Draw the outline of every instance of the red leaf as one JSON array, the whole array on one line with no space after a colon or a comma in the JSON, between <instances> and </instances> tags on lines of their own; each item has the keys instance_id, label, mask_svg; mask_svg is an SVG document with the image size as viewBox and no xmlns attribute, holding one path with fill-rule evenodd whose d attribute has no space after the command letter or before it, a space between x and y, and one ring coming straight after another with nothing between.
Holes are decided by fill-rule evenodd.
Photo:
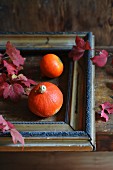
<instances>
[{"instance_id":1,"label":"red leaf","mask_svg":"<svg viewBox=\"0 0 113 170\"><path fill-rule=\"evenodd\" d=\"M0 73L0 84L6 81L6 74L4 73Z\"/></svg>"},{"instance_id":2,"label":"red leaf","mask_svg":"<svg viewBox=\"0 0 113 170\"><path fill-rule=\"evenodd\" d=\"M10 85L6 82L2 85L3 91L3 96L4 98L8 98L8 97L10 93L11 85Z\"/></svg>"},{"instance_id":3,"label":"red leaf","mask_svg":"<svg viewBox=\"0 0 113 170\"><path fill-rule=\"evenodd\" d=\"M90 50L91 48L89 43L87 40L86 42L81 38L77 36L76 37L76 46L73 46L72 50L70 51L69 56L71 58L73 58L73 60L79 60L84 54L85 50Z\"/></svg>"},{"instance_id":4,"label":"red leaf","mask_svg":"<svg viewBox=\"0 0 113 170\"><path fill-rule=\"evenodd\" d=\"M11 129L10 131L12 138L14 144L15 144L19 141L24 147L24 139L20 133L14 128L15 129Z\"/></svg>"},{"instance_id":5,"label":"red leaf","mask_svg":"<svg viewBox=\"0 0 113 170\"><path fill-rule=\"evenodd\" d=\"M86 41L85 46L85 50L91 50L91 49L90 45L88 41Z\"/></svg>"},{"instance_id":6,"label":"red leaf","mask_svg":"<svg viewBox=\"0 0 113 170\"><path fill-rule=\"evenodd\" d=\"M24 89L20 84L16 83L9 85L7 82L7 85L4 90L3 93L3 97L6 98L10 97L10 99L15 101L24 93Z\"/></svg>"},{"instance_id":7,"label":"red leaf","mask_svg":"<svg viewBox=\"0 0 113 170\"><path fill-rule=\"evenodd\" d=\"M27 87L30 87L31 83L33 85L36 85L36 82L32 80L27 78L27 77L22 74L19 74L17 78L17 80L20 80L22 84L23 84Z\"/></svg>"},{"instance_id":8,"label":"red leaf","mask_svg":"<svg viewBox=\"0 0 113 170\"><path fill-rule=\"evenodd\" d=\"M33 85L34 85L38 84L33 80L32 79L28 79L29 83Z\"/></svg>"},{"instance_id":9,"label":"red leaf","mask_svg":"<svg viewBox=\"0 0 113 170\"><path fill-rule=\"evenodd\" d=\"M20 51L18 50L8 41L6 45L6 54L9 55L10 58L15 66L19 67L19 66L24 64L25 59L20 55Z\"/></svg>"},{"instance_id":10,"label":"red leaf","mask_svg":"<svg viewBox=\"0 0 113 170\"><path fill-rule=\"evenodd\" d=\"M15 144L19 141L24 147L24 139L20 133L15 129L13 124L9 122L8 122L4 119L2 115L0 115L0 130L2 130L2 132L9 131L12 137L13 143Z\"/></svg>"},{"instance_id":11,"label":"red leaf","mask_svg":"<svg viewBox=\"0 0 113 170\"><path fill-rule=\"evenodd\" d=\"M84 52L85 50L80 48L76 46L74 46L69 54L69 56L71 59L72 57L74 61L76 61L80 59L84 54Z\"/></svg>"},{"instance_id":12,"label":"red leaf","mask_svg":"<svg viewBox=\"0 0 113 170\"><path fill-rule=\"evenodd\" d=\"M9 75L12 74L10 75L14 74L17 74L18 72L17 68L12 64L8 63L7 61L3 60L4 68L5 66Z\"/></svg>"},{"instance_id":13,"label":"red leaf","mask_svg":"<svg viewBox=\"0 0 113 170\"><path fill-rule=\"evenodd\" d=\"M6 120L4 119L2 115L0 115L0 128L2 131L2 132L6 131L10 129L8 125Z\"/></svg>"},{"instance_id":14,"label":"red leaf","mask_svg":"<svg viewBox=\"0 0 113 170\"><path fill-rule=\"evenodd\" d=\"M0 57L1 59L4 55L0 53Z\"/></svg>"},{"instance_id":15,"label":"red leaf","mask_svg":"<svg viewBox=\"0 0 113 170\"><path fill-rule=\"evenodd\" d=\"M32 85L36 85L36 82L30 79L27 79L27 81L21 81L21 83L23 83L26 87L30 87L31 83Z\"/></svg>"},{"instance_id":16,"label":"red leaf","mask_svg":"<svg viewBox=\"0 0 113 170\"><path fill-rule=\"evenodd\" d=\"M15 93L18 95L20 95L24 93L24 89L20 84L16 83L14 85L13 83L13 88Z\"/></svg>"},{"instance_id":17,"label":"red leaf","mask_svg":"<svg viewBox=\"0 0 113 170\"><path fill-rule=\"evenodd\" d=\"M112 104L108 102L104 102L104 103L100 105L102 109L101 112L101 117L105 118L106 121L108 121L109 117L108 118L108 114L113 114L113 104Z\"/></svg>"},{"instance_id":18,"label":"red leaf","mask_svg":"<svg viewBox=\"0 0 113 170\"><path fill-rule=\"evenodd\" d=\"M91 49L90 45L88 41L84 41L84 39L77 36L76 37L76 46L82 49L86 50L90 50Z\"/></svg>"},{"instance_id":19,"label":"red leaf","mask_svg":"<svg viewBox=\"0 0 113 170\"><path fill-rule=\"evenodd\" d=\"M15 128L13 124L11 122L7 121L7 123L10 129Z\"/></svg>"},{"instance_id":20,"label":"red leaf","mask_svg":"<svg viewBox=\"0 0 113 170\"><path fill-rule=\"evenodd\" d=\"M3 133L5 131L3 130L5 126L2 124L0 124L0 129Z\"/></svg>"},{"instance_id":21,"label":"red leaf","mask_svg":"<svg viewBox=\"0 0 113 170\"><path fill-rule=\"evenodd\" d=\"M113 104L112 104L108 102L105 102L101 104L102 109L105 110L103 109L108 109L112 107L113 107Z\"/></svg>"},{"instance_id":22,"label":"red leaf","mask_svg":"<svg viewBox=\"0 0 113 170\"><path fill-rule=\"evenodd\" d=\"M76 41L75 39L76 46L81 47L79 48L84 48L85 42L82 37L81 39L79 36L76 36Z\"/></svg>"},{"instance_id":23,"label":"red leaf","mask_svg":"<svg viewBox=\"0 0 113 170\"><path fill-rule=\"evenodd\" d=\"M105 118L106 123L107 122L109 118L108 116L104 111L103 109L101 112L101 117Z\"/></svg>"},{"instance_id":24,"label":"red leaf","mask_svg":"<svg viewBox=\"0 0 113 170\"><path fill-rule=\"evenodd\" d=\"M106 50L102 50L98 56L95 56L92 58L91 59L93 63L94 64L100 67L102 67L106 64L108 57L108 52Z\"/></svg>"},{"instance_id":25,"label":"red leaf","mask_svg":"<svg viewBox=\"0 0 113 170\"><path fill-rule=\"evenodd\" d=\"M10 77L9 78L10 82L8 84L6 80L4 80L4 76L6 75L1 75L0 78L1 83L0 84L0 96L3 96L5 99L9 97L11 100L16 101L18 100L16 99L19 99L22 94L27 94L24 88L26 87L24 86L29 87L30 87L31 83L32 85L36 85L36 82L32 80L27 78L27 77L22 74L16 75L14 74Z\"/></svg>"},{"instance_id":26,"label":"red leaf","mask_svg":"<svg viewBox=\"0 0 113 170\"><path fill-rule=\"evenodd\" d=\"M27 77L22 74L19 74L18 77L19 80L27 81L28 80Z\"/></svg>"},{"instance_id":27,"label":"red leaf","mask_svg":"<svg viewBox=\"0 0 113 170\"><path fill-rule=\"evenodd\" d=\"M8 83L6 82L4 82L0 84L0 96L3 96L4 89L8 86Z\"/></svg>"}]
</instances>

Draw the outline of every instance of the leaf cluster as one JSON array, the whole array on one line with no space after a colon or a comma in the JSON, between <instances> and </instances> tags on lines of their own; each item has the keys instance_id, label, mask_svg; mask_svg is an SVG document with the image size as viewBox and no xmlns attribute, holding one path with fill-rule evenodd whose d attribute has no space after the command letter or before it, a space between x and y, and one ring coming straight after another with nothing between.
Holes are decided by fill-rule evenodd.
<instances>
[{"instance_id":1,"label":"leaf cluster","mask_svg":"<svg viewBox=\"0 0 113 170\"><path fill-rule=\"evenodd\" d=\"M34 85L37 83L30 79L29 79L24 75L19 73L23 68L23 66L25 62L25 58L22 57L19 50L18 50L9 42L7 42L6 46L6 50L4 54L0 54L0 96L3 96L5 99L9 97L11 100L16 101L17 101L17 99L21 97L22 94L27 94L27 92L26 88L28 88L31 86L29 85Z\"/></svg>"}]
</instances>

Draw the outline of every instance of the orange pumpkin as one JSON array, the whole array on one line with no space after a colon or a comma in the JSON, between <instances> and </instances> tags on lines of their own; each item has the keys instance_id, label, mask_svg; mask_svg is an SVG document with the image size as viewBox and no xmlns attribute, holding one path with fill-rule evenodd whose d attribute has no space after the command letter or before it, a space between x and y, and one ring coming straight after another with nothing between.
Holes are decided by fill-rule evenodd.
<instances>
[{"instance_id":1,"label":"orange pumpkin","mask_svg":"<svg viewBox=\"0 0 113 170\"><path fill-rule=\"evenodd\" d=\"M43 82L41 83L40 83L33 88L30 93L28 97L28 106L31 112L32 112L37 115L41 117L48 117L53 115L57 113L60 109L63 103L63 95L61 91L55 84L48 82Z\"/></svg>"},{"instance_id":2,"label":"orange pumpkin","mask_svg":"<svg viewBox=\"0 0 113 170\"><path fill-rule=\"evenodd\" d=\"M59 77L62 73L63 71L63 67L64 67L62 62L58 56L54 54L45 54L47 55L43 56L40 62L40 68L43 75L48 77L51 78Z\"/></svg>"}]
</instances>

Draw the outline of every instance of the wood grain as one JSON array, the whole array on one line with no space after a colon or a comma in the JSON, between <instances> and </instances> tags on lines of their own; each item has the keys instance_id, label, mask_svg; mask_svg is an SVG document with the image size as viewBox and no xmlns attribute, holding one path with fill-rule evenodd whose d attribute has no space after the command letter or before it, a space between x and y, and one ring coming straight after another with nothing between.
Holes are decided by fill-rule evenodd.
<instances>
[{"instance_id":1,"label":"wood grain","mask_svg":"<svg viewBox=\"0 0 113 170\"><path fill-rule=\"evenodd\" d=\"M0 153L0 167L2 170L6 170L7 168L10 170L12 169L21 170L19 169L23 170L27 169L28 170L37 170L35 169L41 170L45 170L43 169L50 170L93 170L100 170L107 169L112 170L113 168L113 163L112 159L113 157L113 153L111 152L98 152L100 153L92 152L87 153L85 152L80 153L72 152L47 152L39 153L41 152L36 153L32 152L30 153L10 153L4 154L6 153Z\"/></svg>"},{"instance_id":2,"label":"wood grain","mask_svg":"<svg viewBox=\"0 0 113 170\"><path fill-rule=\"evenodd\" d=\"M95 36L96 45L101 46L108 46L113 45L113 0L78 0L29 0L0 0L0 31L23 32L52 31L92 31ZM11 169L21 170L24 169L31 170L38 169L61 169L70 170L81 169L85 170L92 169L97 169L99 170L108 168L106 169L113 170L113 160L112 162L113 152L105 152L81 153L71 152L67 153L63 152L41 153L0 153L0 167L2 170ZM96 120L97 140L97 151L103 150L104 151L113 151L113 133L112 122L113 116L110 114L110 119L108 123L103 122L100 120ZM96 104L107 99L110 101L112 101L109 97L105 95L107 91L109 95L112 94L111 89L106 88L105 84L105 80L112 81L112 76L109 75L107 79L106 74L102 68L102 70L97 68L96 71L99 75L96 75L96 93L97 99ZM98 86L101 91L101 96L99 93ZM106 79L103 78L106 77Z\"/></svg>"},{"instance_id":3,"label":"wood grain","mask_svg":"<svg viewBox=\"0 0 113 170\"><path fill-rule=\"evenodd\" d=\"M95 33L96 39L96 45L113 45L113 41L112 37L113 33L113 0L84 0L49 0L15 0L1 0L0 3L0 31L8 31L33 32L42 31L40 32L49 31L92 31L94 35Z\"/></svg>"},{"instance_id":4,"label":"wood grain","mask_svg":"<svg viewBox=\"0 0 113 170\"><path fill-rule=\"evenodd\" d=\"M113 151L113 134L112 133L108 133L107 132L105 133L104 133L100 132L102 133L97 132L96 137L96 139L97 143L96 141L97 148L96 146L98 152L99 151Z\"/></svg>"},{"instance_id":5,"label":"wood grain","mask_svg":"<svg viewBox=\"0 0 113 170\"><path fill-rule=\"evenodd\" d=\"M110 55L107 64L102 68L96 67L95 82L95 100L96 120L96 130L99 134L99 132L103 134L104 133L111 134L109 135L113 134L113 114L109 115L109 121L107 122L105 122L105 120L99 117L101 116L98 114L101 110L100 108L99 110L99 105L107 101L111 103L113 103L113 99L109 96L112 96L113 92L113 68L111 62L112 64L113 56L113 46L112 48L108 47L104 48L109 52ZM100 49L101 51L101 46Z\"/></svg>"}]
</instances>

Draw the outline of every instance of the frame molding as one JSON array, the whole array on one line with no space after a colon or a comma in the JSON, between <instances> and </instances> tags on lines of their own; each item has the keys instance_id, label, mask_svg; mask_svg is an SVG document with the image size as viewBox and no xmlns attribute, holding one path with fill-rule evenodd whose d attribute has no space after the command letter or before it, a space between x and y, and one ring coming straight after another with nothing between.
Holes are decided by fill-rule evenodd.
<instances>
[{"instance_id":1,"label":"frame molding","mask_svg":"<svg viewBox=\"0 0 113 170\"><path fill-rule=\"evenodd\" d=\"M87 52L84 62L86 65L84 76L85 76L85 85L86 89L85 94L85 124L82 125L84 128L80 130L76 128L75 115L75 103L77 99L76 97L78 88L77 79L77 68L79 64L70 62L70 78L68 82L68 89L72 87L72 91L70 94L70 90L68 90L67 113L65 117L65 121L51 122L32 122L22 121L24 122L16 121L12 121L12 122L25 138L25 145L24 150L27 151L91 151L95 150L95 123L94 100L94 83L95 69L89 58L94 56L94 50L92 50ZM5 45L7 41L11 41L18 49L23 50L28 50L26 51L33 50L51 50L49 51L60 50L69 51L75 43L75 39L76 35L77 35L86 39L90 42L91 48L94 49L94 35L90 32L77 32L57 33L51 32L53 33L0 33L0 50L5 50ZM6 133L0 133L0 151L21 151L21 144L12 144L9 133L5 132ZM69 118L68 112L70 100L72 100L71 105L71 115ZM81 98L80 96L79 102L81 102ZM57 126L57 131L55 127L55 126Z\"/></svg>"}]
</instances>

